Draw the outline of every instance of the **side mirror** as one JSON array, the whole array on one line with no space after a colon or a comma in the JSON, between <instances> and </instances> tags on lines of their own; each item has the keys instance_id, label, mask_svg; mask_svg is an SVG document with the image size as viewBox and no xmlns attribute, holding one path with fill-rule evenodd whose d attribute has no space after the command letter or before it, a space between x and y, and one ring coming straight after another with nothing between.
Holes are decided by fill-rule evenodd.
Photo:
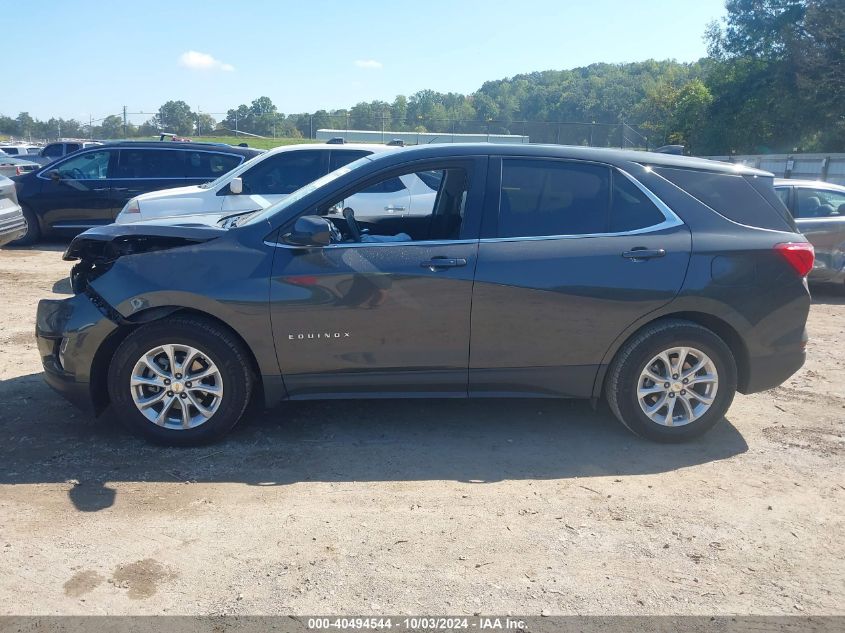
<instances>
[{"instance_id":1,"label":"side mirror","mask_svg":"<svg viewBox=\"0 0 845 633\"><path fill-rule=\"evenodd\" d=\"M332 241L332 222L319 216L303 216L296 220L293 230L289 233L283 236L283 240L289 244L299 246L314 246L319 247L328 246Z\"/></svg>"},{"instance_id":2,"label":"side mirror","mask_svg":"<svg viewBox=\"0 0 845 633\"><path fill-rule=\"evenodd\" d=\"M47 174L53 181L57 181L61 180L61 175L59 171L54 169L55 170L50 170Z\"/></svg>"},{"instance_id":3,"label":"side mirror","mask_svg":"<svg viewBox=\"0 0 845 633\"><path fill-rule=\"evenodd\" d=\"M341 200L341 201L337 203L328 209L328 214L338 215L342 214L342 211L345 205L344 204L345 201Z\"/></svg>"},{"instance_id":4,"label":"side mirror","mask_svg":"<svg viewBox=\"0 0 845 633\"><path fill-rule=\"evenodd\" d=\"M237 195L242 193L243 189L243 182L241 177L233 177L229 184L229 190L231 194Z\"/></svg>"}]
</instances>

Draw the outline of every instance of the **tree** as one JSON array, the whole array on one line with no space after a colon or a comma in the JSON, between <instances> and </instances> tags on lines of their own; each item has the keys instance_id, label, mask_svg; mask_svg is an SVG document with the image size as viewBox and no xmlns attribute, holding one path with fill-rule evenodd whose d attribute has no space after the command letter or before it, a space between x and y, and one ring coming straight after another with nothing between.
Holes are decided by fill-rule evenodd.
<instances>
[{"instance_id":1,"label":"tree","mask_svg":"<svg viewBox=\"0 0 845 633\"><path fill-rule=\"evenodd\" d=\"M111 139L121 138L124 136L123 123L122 117L117 115L109 115L100 123L100 131L98 135L100 138Z\"/></svg>"},{"instance_id":2,"label":"tree","mask_svg":"<svg viewBox=\"0 0 845 633\"><path fill-rule=\"evenodd\" d=\"M190 135L194 129L195 117L189 105L183 101L168 101L159 108L156 118L158 124L162 130L174 133L180 135Z\"/></svg>"},{"instance_id":3,"label":"tree","mask_svg":"<svg viewBox=\"0 0 845 633\"><path fill-rule=\"evenodd\" d=\"M212 133L216 127L217 124L215 119L210 115L206 113L197 114L196 121L196 135L207 135Z\"/></svg>"}]
</instances>

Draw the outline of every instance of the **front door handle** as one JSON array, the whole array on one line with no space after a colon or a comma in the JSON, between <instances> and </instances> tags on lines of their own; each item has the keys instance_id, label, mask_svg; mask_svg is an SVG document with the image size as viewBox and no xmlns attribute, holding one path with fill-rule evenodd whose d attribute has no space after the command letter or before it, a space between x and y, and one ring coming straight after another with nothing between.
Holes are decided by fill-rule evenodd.
<instances>
[{"instance_id":1,"label":"front door handle","mask_svg":"<svg viewBox=\"0 0 845 633\"><path fill-rule=\"evenodd\" d=\"M664 257L666 253L665 249L649 249L642 247L638 247L625 252L621 256L636 261L640 261L655 258Z\"/></svg>"},{"instance_id":2,"label":"front door handle","mask_svg":"<svg viewBox=\"0 0 845 633\"><path fill-rule=\"evenodd\" d=\"M465 266L468 261L464 258L457 258L435 257L429 260L421 262L420 266L424 268L428 268L433 271L445 268L451 268Z\"/></svg>"},{"instance_id":3,"label":"front door handle","mask_svg":"<svg viewBox=\"0 0 845 633\"><path fill-rule=\"evenodd\" d=\"M384 207L384 210L389 212L404 211L405 211L406 207L402 206L389 205Z\"/></svg>"}]
</instances>

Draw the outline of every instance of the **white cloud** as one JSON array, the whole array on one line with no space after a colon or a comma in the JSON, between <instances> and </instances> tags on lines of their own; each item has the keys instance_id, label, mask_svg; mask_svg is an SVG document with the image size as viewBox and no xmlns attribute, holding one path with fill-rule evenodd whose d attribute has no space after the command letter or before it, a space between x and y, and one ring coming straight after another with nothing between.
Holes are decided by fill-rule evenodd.
<instances>
[{"instance_id":1,"label":"white cloud","mask_svg":"<svg viewBox=\"0 0 845 633\"><path fill-rule=\"evenodd\" d=\"M360 68L371 69L381 69L384 65L380 62L375 60L369 59L364 60L357 60L353 63Z\"/></svg>"},{"instance_id":2,"label":"white cloud","mask_svg":"<svg viewBox=\"0 0 845 633\"><path fill-rule=\"evenodd\" d=\"M184 53L179 57L179 64L184 67L194 70L209 71L217 70L230 72L235 70L231 64L224 63L216 59L212 55L191 50Z\"/></svg>"}]
</instances>

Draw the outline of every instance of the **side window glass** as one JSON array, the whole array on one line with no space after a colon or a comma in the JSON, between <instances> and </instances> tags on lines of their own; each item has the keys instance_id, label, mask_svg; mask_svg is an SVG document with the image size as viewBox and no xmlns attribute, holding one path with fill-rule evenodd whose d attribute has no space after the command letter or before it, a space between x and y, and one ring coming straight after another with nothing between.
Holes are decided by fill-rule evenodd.
<instances>
[{"instance_id":1,"label":"side window glass","mask_svg":"<svg viewBox=\"0 0 845 633\"><path fill-rule=\"evenodd\" d=\"M401 179L397 177L389 178L374 185L360 192L363 194L386 194L399 192L405 190L406 188Z\"/></svg>"},{"instance_id":2,"label":"side window glass","mask_svg":"<svg viewBox=\"0 0 845 633\"><path fill-rule=\"evenodd\" d=\"M185 173L187 178L198 179L214 179L230 171L242 163L242 157L237 155L227 154L222 154L205 151L187 151L185 158Z\"/></svg>"},{"instance_id":3,"label":"side window glass","mask_svg":"<svg viewBox=\"0 0 845 633\"><path fill-rule=\"evenodd\" d=\"M87 180L99 180L109 178L109 162L112 152L104 150L102 151L93 151L71 158L57 166L55 168L63 179Z\"/></svg>"},{"instance_id":4,"label":"side window glass","mask_svg":"<svg viewBox=\"0 0 845 633\"><path fill-rule=\"evenodd\" d=\"M321 165L324 152L316 151L299 151L285 152L271 157L257 164L242 175L244 193L262 195L284 195L292 193L301 187L315 180L322 175Z\"/></svg>"},{"instance_id":5,"label":"side window glass","mask_svg":"<svg viewBox=\"0 0 845 633\"><path fill-rule=\"evenodd\" d=\"M43 151L43 156L47 157L56 158L63 156L62 145L60 144L51 144L46 147Z\"/></svg>"},{"instance_id":6,"label":"side window glass","mask_svg":"<svg viewBox=\"0 0 845 633\"><path fill-rule=\"evenodd\" d=\"M834 191L819 189L799 188L795 188L796 198L797 218L814 218L837 217L845 215L845 195Z\"/></svg>"},{"instance_id":7,"label":"side window glass","mask_svg":"<svg viewBox=\"0 0 845 633\"><path fill-rule=\"evenodd\" d=\"M366 151L359 151L349 150L343 151L335 150L331 152L330 158L329 171L333 171L352 162L370 154L372 152Z\"/></svg>"},{"instance_id":8,"label":"side window glass","mask_svg":"<svg viewBox=\"0 0 845 633\"><path fill-rule=\"evenodd\" d=\"M344 236L344 241L354 241L346 219L342 214L342 208L351 208L356 219L364 232L363 242L407 242L431 240L448 240L460 238L470 184L467 170L459 167L446 167L429 171L439 183L438 189L410 195L402 183L402 177L418 177L414 172L392 176L350 192L341 200L334 200L317 211L332 220ZM388 195L373 197L372 192L392 193L393 199ZM390 208L408 211L399 214L386 212ZM410 204L410 211L404 208ZM401 190L393 191L400 186Z\"/></svg>"},{"instance_id":9,"label":"side window glass","mask_svg":"<svg viewBox=\"0 0 845 633\"><path fill-rule=\"evenodd\" d=\"M65 153L68 154L76 151L80 149L81 148L80 144L76 143L67 143L66 145L66 149Z\"/></svg>"},{"instance_id":10,"label":"side window glass","mask_svg":"<svg viewBox=\"0 0 845 633\"><path fill-rule=\"evenodd\" d=\"M499 237L510 237L574 235L606 232L609 205L610 171L606 167L583 163L563 161L508 159L503 162L499 217Z\"/></svg>"},{"instance_id":11,"label":"side window glass","mask_svg":"<svg viewBox=\"0 0 845 633\"><path fill-rule=\"evenodd\" d=\"M175 150L161 150L137 148L121 149L117 169L117 178L129 179L184 178L183 152Z\"/></svg>"},{"instance_id":12,"label":"side window glass","mask_svg":"<svg viewBox=\"0 0 845 633\"><path fill-rule=\"evenodd\" d=\"M776 194L783 204L785 206L788 208L789 189L790 188L786 187L774 189Z\"/></svg>"},{"instance_id":13,"label":"side window glass","mask_svg":"<svg viewBox=\"0 0 845 633\"><path fill-rule=\"evenodd\" d=\"M664 215L638 187L626 177L618 172L613 172L613 184L608 232L613 233L631 231L646 228L660 224L666 219Z\"/></svg>"}]
</instances>

